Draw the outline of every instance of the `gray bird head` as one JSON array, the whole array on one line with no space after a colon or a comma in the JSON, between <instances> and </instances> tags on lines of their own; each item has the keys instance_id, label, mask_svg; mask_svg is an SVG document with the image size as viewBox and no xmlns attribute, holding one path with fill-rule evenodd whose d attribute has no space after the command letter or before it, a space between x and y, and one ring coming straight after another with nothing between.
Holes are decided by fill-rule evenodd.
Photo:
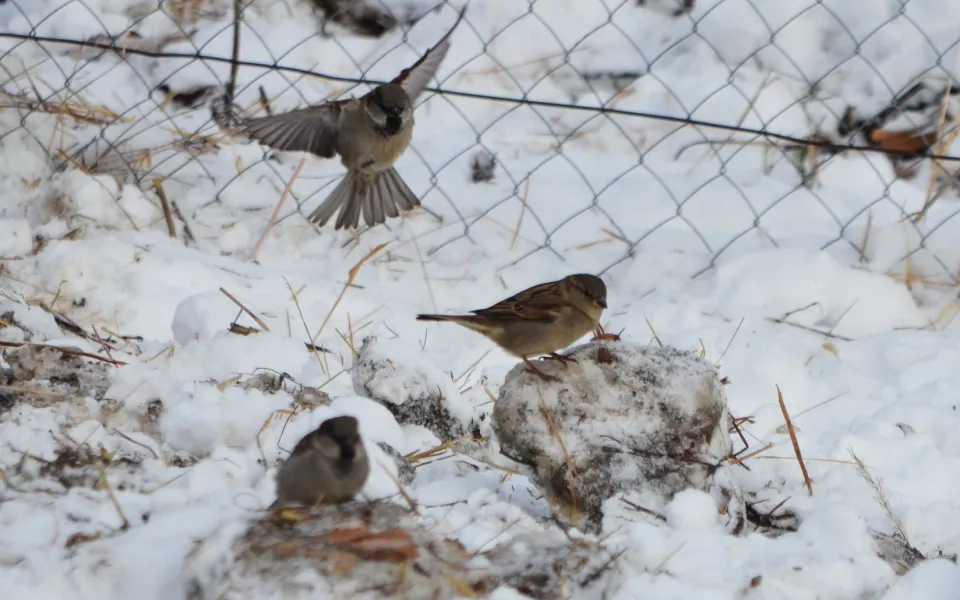
<instances>
[{"instance_id":1,"label":"gray bird head","mask_svg":"<svg viewBox=\"0 0 960 600\"><path fill-rule=\"evenodd\" d=\"M367 101L363 103L366 111L378 130L385 135L393 135L401 131L410 122L412 115L412 107L408 95L400 85L390 83L379 86L367 95Z\"/></svg>"},{"instance_id":2,"label":"gray bird head","mask_svg":"<svg viewBox=\"0 0 960 600\"><path fill-rule=\"evenodd\" d=\"M329 419L323 422L316 431L314 437L314 446L329 458L337 460L352 460L364 454L362 441L359 435L357 418L349 416L341 416Z\"/></svg>"},{"instance_id":3,"label":"gray bird head","mask_svg":"<svg viewBox=\"0 0 960 600\"><path fill-rule=\"evenodd\" d=\"M589 274L576 274L565 277L566 284L573 300L583 302L602 310L607 307L606 298L607 293L605 284L599 277Z\"/></svg>"}]
</instances>

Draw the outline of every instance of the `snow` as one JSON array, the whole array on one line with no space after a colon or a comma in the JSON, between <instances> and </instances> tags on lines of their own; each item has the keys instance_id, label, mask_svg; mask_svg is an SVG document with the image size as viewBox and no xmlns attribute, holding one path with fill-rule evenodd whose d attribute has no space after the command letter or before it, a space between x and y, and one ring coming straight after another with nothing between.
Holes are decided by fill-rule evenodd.
<instances>
[{"instance_id":1,"label":"snow","mask_svg":"<svg viewBox=\"0 0 960 600\"><path fill-rule=\"evenodd\" d=\"M161 83L176 91L223 81L230 65L105 54L2 38L3 92L73 101L111 111L125 120L105 128L75 121L58 109L0 108L0 503L0 598L186 598L195 579L209 590L230 573L235 541L274 499L274 468L302 436L333 415L355 415L374 466L361 498L407 507L397 488L399 467L379 442L407 456L477 432L489 437L492 404L517 361L477 334L458 327L426 327L413 318L421 312L455 313L487 306L528 286L576 272L601 273L610 291L602 325L632 345L670 345L716 364L732 415L740 418L751 456L723 473L758 514L784 517L770 526L730 532L712 494L687 489L650 515L639 493L618 495L603 502L603 532L595 537L572 529L570 536L622 554L576 597L844 599L955 598L960 547L959 326L955 279L960 260L957 192L949 188L919 223L908 217L927 202L931 166L923 162L912 179L899 178L887 156L846 153L830 157L805 183L794 158L759 143L724 143L727 133L659 121L424 93L412 146L396 167L430 212L419 210L359 236L310 227L304 219L343 172L338 161L308 160L255 263L250 255L301 156L269 158L262 147L221 139L206 109L162 107ZM873 115L912 83L960 75L955 57L960 4L953 1L697 0L688 15L673 17L676 1L538 0L534 2L473 2L437 77L447 89L682 116L803 136L834 129L847 107ZM476 552L518 553L528 535L566 544L544 492L492 443L445 447L415 462L416 477L405 491L421 510L416 520ZM259 0L247 7L241 57L350 77L391 78L447 30L456 11L424 0L390 0L399 13L425 15L410 31L363 39L335 25L323 36L308 3ZM2 31L81 38L135 29L149 40L183 33L170 14L138 0L8 0L0 5ZM262 87L277 111L364 89L344 83L242 67L237 104L253 113ZM165 50L230 56L232 2L211 0L200 9L194 41L170 41ZM441 399L449 417L444 429L396 417L402 406ZM881 542L901 533L925 559L902 565L879 557ZM114 141L127 153L97 173L64 166L104 151ZM778 402L779 385L814 489L808 494ZM73 348L126 364L121 366L23 347L21 343ZM170 237L153 182L158 178L175 209L176 240ZM497 158L491 181L472 182L477 156ZM184 151L180 131L216 137ZM505 583L486 597L507 600L523 597ZM320 594L323 578L304 572L297 580ZM622 89L606 73L639 75ZM231 324L264 330L245 336L227 331ZM90 334L80 338L55 312ZM349 270L385 242L357 271Z\"/></svg>"},{"instance_id":2,"label":"snow","mask_svg":"<svg viewBox=\"0 0 960 600\"><path fill-rule=\"evenodd\" d=\"M673 498L664 508L664 514L670 526L679 529L697 529L706 530L715 526L717 522L717 517L715 501L710 495L695 489L687 489L676 494Z\"/></svg>"}]
</instances>

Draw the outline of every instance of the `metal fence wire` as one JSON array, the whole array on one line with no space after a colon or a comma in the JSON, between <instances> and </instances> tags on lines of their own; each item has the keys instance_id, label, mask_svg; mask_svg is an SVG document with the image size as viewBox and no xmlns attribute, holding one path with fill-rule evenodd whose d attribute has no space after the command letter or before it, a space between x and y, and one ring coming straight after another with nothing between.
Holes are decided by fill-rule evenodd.
<instances>
[{"instance_id":1,"label":"metal fence wire","mask_svg":"<svg viewBox=\"0 0 960 600\"><path fill-rule=\"evenodd\" d=\"M454 35L452 48L417 108L415 138L397 168L425 205L409 217L430 256L497 238L504 266L545 255L606 270L649 249L702 255L701 273L722 257L767 246L825 249L890 268L909 259L928 276L957 283L960 254L951 242L959 232L955 136L960 9L950 0L473 0ZM412 0L7 0L0 4L0 146L32 149L61 171L77 169L112 176L170 201L190 245L210 235L225 211L253 211L264 221L299 163L256 144L233 143L211 119L211 106L231 88L236 109L247 117L272 114L367 90L368 83L387 81L417 59L450 27L465 0L437 4ZM338 160L309 160L292 186L283 221L308 215L344 172ZM396 235L404 228L394 219L375 235ZM248 196L271 198L259 205Z\"/></svg>"}]
</instances>

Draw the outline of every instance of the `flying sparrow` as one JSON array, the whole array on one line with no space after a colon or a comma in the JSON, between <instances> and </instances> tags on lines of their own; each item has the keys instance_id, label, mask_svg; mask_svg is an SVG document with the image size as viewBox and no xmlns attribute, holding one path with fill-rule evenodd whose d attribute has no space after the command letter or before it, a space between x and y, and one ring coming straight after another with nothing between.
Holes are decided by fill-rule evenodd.
<instances>
[{"instance_id":1,"label":"flying sparrow","mask_svg":"<svg viewBox=\"0 0 960 600\"><path fill-rule=\"evenodd\" d=\"M269 508L273 509L289 504L298 504L309 506L340 503L352 499L363 487L369 475L369 460L358 432L358 422L354 417L341 416L326 420L318 428L301 439L277 472L276 481L278 498Z\"/></svg>"},{"instance_id":2,"label":"flying sparrow","mask_svg":"<svg viewBox=\"0 0 960 600\"><path fill-rule=\"evenodd\" d=\"M358 228L361 212L368 227L384 223L387 217L395 217L420 205L420 201L393 167L410 142L414 125L413 111L415 102L437 70L450 47L450 37L465 13L464 6L453 26L441 40L410 67L404 70L389 83L380 85L362 97L328 102L315 106L278 115L246 120L232 131L259 141L263 145L282 151L304 151L327 159L339 153L346 175L320 206L309 215L308 220L322 226L339 210L335 229Z\"/></svg>"},{"instance_id":3,"label":"flying sparrow","mask_svg":"<svg viewBox=\"0 0 960 600\"><path fill-rule=\"evenodd\" d=\"M605 284L600 278L589 274L574 274L559 280L535 285L488 308L471 311L471 315L451 315L419 314L416 319L423 321L451 321L486 336L507 352L522 359L531 370L544 380L556 379L543 373L528 360L530 356L547 354L563 362L571 360L555 352L567 347L597 327L603 310L607 306Z\"/></svg>"}]
</instances>

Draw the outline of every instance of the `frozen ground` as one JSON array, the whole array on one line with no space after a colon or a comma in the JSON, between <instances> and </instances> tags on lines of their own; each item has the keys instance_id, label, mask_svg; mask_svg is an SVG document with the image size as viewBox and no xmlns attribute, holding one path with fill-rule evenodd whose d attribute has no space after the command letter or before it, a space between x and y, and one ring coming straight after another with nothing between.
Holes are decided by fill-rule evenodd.
<instances>
[{"instance_id":1,"label":"frozen ground","mask_svg":"<svg viewBox=\"0 0 960 600\"><path fill-rule=\"evenodd\" d=\"M170 145L192 130L215 136L207 109L162 108L161 82L177 93L226 79L228 65L104 55L52 43L40 48L1 38L3 92L61 102L69 85L73 109L48 104L45 115L20 107L0 111L0 342L45 342L106 356L101 344L58 327L41 304L111 341L110 357L126 365L96 367L87 390L51 379L45 393L22 393L30 377L0 386L0 596L7 598L184 598L185 561L196 543L255 518L272 501L273 465L303 434L331 414L356 413L368 442L384 442L406 455L439 443L423 428L398 426L384 408L355 394L349 371L363 336L387 338L396 354L483 414L514 361L467 330L416 323L414 314L482 307L531 284L578 271L602 272L610 292L604 326L636 342L658 340L717 360L734 415L754 417L745 427L752 451L773 444L736 474L760 512L791 513L782 535L729 535L695 494L677 497L664 522L612 500L603 542L621 553L592 596L611 598L955 599L960 573L950 558L960 550L960 376L955 274L960 264L956 195L948 191L917 226L902 221L926 200L930 165L901 180L885 156L844 154L827 159L808 186L781 151L757 144L692 145L728 134L651 120L433 95L418 107L414 145L397 169L442 222L424 210L359 236L314 229L303 220L342 170L336 161L309 161L295 184L283 218L252 262L249 256L300 156L268 160L256 144ZM761 127L801 137L833 129L848 104L873 115L919 77L940 82L955 60L960 6L953 0L823 0L698 0L690 14L673 17L671 3L604 0L472 1L439 77L446 89L589 105L612 100L617 108ZM332 27L324 39L304 2L257 0L246 12L241 58L349 76L391 77L437 39L454 18L449 7L418 22L404 43L396 30L376 41ZM408 492L428 516L443 521L470 551L497 547L514 535L551 529L546 502L527 480L447 452L445 460L420 465ZM181 33L169 15L137 0L10 0L0 5L0 30L82 39L134 29L148 42ZM348 90L347 84L240 68L238 104L255 111L261 85L277 111ZM165 51L230 55L229 1L174 2L194 41L169 41ZM274 369L333 398L266 423L273 411L292 408L296 384L274 394L244 384L259 369ZM903 577L878 556L878 538L899 531L928 560ZM90 165L113 142L145 184L119 186L119 154L106 154L94 175L57 170L66 155ZM814 486L809 497L785 430L775 385L783 391ZM365 495L398 497L388 455L381 453ZM471 183L469 162L481 145L498 156L494 181ZM180 239L170 238L152 182L157 177L182 216L174 219ZM262 328L219 291L222 286L271 329L247 337L226 332L232 322ZM106 129L59 114L99 106L90 118L123 117ZM643 75L618 94L610 76L584 79L582 73ZM429 1L389 0L395 8L423 15ZM384 242L348 286L350 268ZM97 465L105 465L114 500L104 487ZM851 451L863 462L874 486L854 466ZM184 218L196 242L184 245ZM497 600L518 596L501 588Z\"/></svg>"}]
</instances>

